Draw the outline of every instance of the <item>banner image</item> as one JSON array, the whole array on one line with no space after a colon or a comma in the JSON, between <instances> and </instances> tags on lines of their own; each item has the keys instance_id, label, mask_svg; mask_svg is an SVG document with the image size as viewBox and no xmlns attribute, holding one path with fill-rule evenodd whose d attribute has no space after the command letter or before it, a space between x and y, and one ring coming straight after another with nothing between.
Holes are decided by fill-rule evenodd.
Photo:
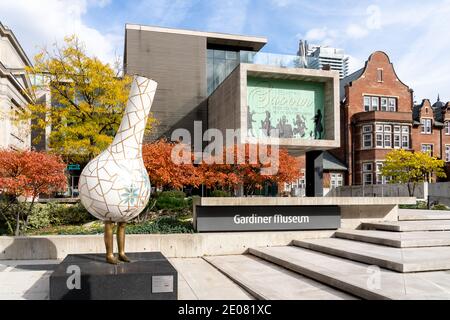
<instances>
[{"instance_id":1,"label":"banner image","mask_svg":"<svg viewBox=\"0 0 450 320\"><path fill-rule=\"evenodd\" d=\"M248 109L247 116L247 136L256 138L274 136L273 132L278 133L280 138L294 138L315 140L324 139L324 83L293 80L270 79L254 77L248 77L247 82L247 93Z\"/></svg>"}]
</instances>

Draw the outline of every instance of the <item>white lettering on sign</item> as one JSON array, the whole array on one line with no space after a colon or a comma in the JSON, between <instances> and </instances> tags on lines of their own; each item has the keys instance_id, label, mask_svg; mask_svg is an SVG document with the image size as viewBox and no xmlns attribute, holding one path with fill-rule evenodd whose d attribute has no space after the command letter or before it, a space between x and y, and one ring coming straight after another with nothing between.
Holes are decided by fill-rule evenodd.
<instances>
[{"instance_id":1,"label":"white lettering on sign","mask_svg":"<svg viewBox=\"0 0 450 320\"><path fill-rule=\"evenodd\" d=\"M250 216L245 216L235 215L233 219L235 224L273 224L271 223L278 224L306 224L311 222L309 216L286 216L279 214L272 216L258 216L257 214L253 214Z\"/></svg>"}]
</instances>

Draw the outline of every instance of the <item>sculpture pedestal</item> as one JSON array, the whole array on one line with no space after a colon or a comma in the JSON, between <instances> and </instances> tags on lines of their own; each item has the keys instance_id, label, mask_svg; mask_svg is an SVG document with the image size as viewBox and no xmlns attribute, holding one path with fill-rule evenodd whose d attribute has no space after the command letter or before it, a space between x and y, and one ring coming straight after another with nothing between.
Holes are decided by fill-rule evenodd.
<instances>
[{"instance_id":1,"label":"sculpture pedestal","mask_svg":"<svg viewBox=\"0 0 450 320\"><path fill-rule=\"evenodd\" d=\"M122 263L118 265L113 265L106 263L104 254L84 254L68 255L59 265L50 277L50 300L177 300L177 271L160 252L149 252L145 253L130 253L126 255L131 259L131 263Z\"/></svg>"}]
</instances>

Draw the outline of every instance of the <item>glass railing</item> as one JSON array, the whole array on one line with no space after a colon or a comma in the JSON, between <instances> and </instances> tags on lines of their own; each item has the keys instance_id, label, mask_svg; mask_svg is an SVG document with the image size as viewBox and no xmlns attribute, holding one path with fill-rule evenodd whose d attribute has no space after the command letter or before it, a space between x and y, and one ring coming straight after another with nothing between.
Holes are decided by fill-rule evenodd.
<instances>
[{"instance_id":1,"label":"glass railing","mask_svg":"<svg viewBox=\"0 0 450 320\"><path fill-rule=\"evenodd\" d=\"M243 63L258 64L274 66L284 68L311 68L313 64L314 58L310 57L303 58L295 55L288 55L269 53L262 52L240 51L240 62Z\"/></svg>"}]
</instances>

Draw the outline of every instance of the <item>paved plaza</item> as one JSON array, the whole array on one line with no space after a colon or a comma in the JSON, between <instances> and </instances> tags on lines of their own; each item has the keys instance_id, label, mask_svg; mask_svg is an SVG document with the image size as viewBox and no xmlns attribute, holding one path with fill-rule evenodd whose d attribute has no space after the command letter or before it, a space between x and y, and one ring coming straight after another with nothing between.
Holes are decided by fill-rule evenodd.
<instances>
[{"instance_id":1,"label":"paved plaza","mask_svg":"<svg viewBox=\"0 0 450 320\"><path fill-rule=\"evenodd\" d=\"M240 254L191 258L173 258L169 259L178 272L178 297L182 300L190 299L195 300L245 300L252 299L269 300L288 299L303 300L314 299L337 300L370 299L450 299L450 231L447 231L449 213L444 211L400 210L398 222L369 223L361 225L359 230L339 230L330 238L295 240L288 246L256 247L251 248L244 254ZM0 264L0 299L49 299L49 277L60 260L2 260ZM405 228L413 224L414 228Z\"/></svg>"}]
</instances>

